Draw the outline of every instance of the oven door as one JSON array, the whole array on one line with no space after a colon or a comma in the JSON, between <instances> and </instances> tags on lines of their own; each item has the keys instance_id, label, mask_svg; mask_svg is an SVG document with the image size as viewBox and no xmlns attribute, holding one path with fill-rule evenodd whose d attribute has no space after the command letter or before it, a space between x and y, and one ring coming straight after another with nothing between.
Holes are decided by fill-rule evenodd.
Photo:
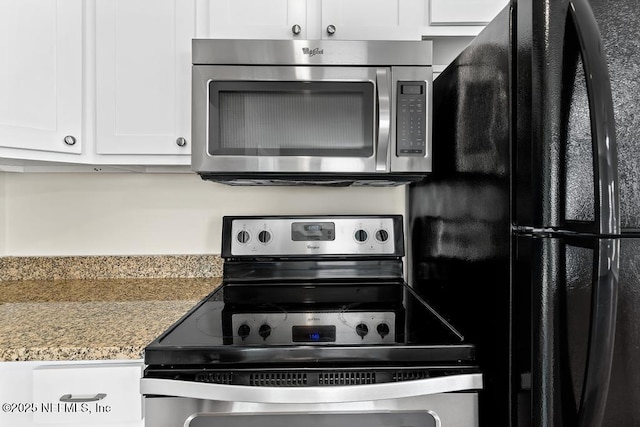
<instances>
[{"instance_id":1,"label":"oven door","mask_svg":"<svg viewBox=\"0 0 640 427\"><path fill-rule=\"evenodd\" d=\"M255 66L229 66L193 65L193 80L192 167L196 172L235 173L365 173L388 172L390 168L392 68L350 67Z\"/></svg>"},{"instance_id":2,"label":"oven door","mask_svg":"<svg viewBox=\"0 0 640 427\"><path fill-rule=\"evenodd\" d=\"M141 390L145 397L145 425L154 427L183 426L194 427L285 426L326 427L332 426L369 427L407 427L478 426L478 392L482 387L482 374L464 374L410 381L369 385L310 387L256 387L212 384L160 379L141 379Z\"/></svg>"},{"instance_id":3,"label":"oven door","mask_svg":"<svg viewBox=\"0 0 640 427\"><path fill-rule=\"evenodd\" d=\"M356 413L315 413L311 412L305 413L279 413L275 414L265 413L222 415L218 414L198 414L190 418L184 425L191 427L280 427L284 426L325 427L345 426L356 427L389 427L393 426L404 427L434 427L438 425L436 417L427 411L387 412Z\"/></svg>"}]
</instances>

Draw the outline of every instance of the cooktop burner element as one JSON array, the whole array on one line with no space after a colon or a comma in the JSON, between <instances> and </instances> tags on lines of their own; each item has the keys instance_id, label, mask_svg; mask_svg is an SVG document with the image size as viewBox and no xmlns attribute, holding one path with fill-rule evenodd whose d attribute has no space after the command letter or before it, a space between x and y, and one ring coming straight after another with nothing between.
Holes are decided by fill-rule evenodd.
<instances>
[{"instance_id":1,"label":"cooktop burner element","mask_svg":"<svg viewBox=\"0 0 640 427\"><path fill-rule=\"evenodd\" d=\"M270 370L293 369L350 369L375 366L382 368L421 366L426 369L445 369L473 366L475 347L465 342L463 336L403 281L402 258L404 254L402 216L387 216L363 216L225 217L223 221L222 255L225 260L222 286L213 292L145 349L145 362L150 366L148 372L170 372L169 366L181 366L181 369L212 372L218 369Z\"/></svg>"}]
</instances>

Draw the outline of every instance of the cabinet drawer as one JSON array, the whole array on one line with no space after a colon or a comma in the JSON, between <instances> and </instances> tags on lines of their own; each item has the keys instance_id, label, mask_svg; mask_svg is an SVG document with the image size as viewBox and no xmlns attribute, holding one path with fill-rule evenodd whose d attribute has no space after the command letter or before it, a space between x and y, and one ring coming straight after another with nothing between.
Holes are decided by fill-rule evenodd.
<instances>
[{"instance_id":1,"label":"cabinet drawer","mask_svg":"<svg viewBox=\"0 0 640 427\"><path fill-rule=\"evenodd\" d=\"M142 417L142 397L139 391L139 384L142 373L142 363L123 363L118 365L90 364L55 366L42 366L33 370L33 397L39 410L34 415L34 424L48 424L52 423L86 425L123 423L139 421Z\"/></svg>"}]
</instances>

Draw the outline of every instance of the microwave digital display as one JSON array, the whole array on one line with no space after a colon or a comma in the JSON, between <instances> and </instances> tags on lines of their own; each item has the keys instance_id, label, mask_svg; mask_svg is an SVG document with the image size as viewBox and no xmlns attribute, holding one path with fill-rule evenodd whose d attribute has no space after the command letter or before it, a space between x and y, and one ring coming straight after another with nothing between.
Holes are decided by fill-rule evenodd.
<instances>
[{"instance_id":1,"label":"microwave digital display","mask_svg":"<svg viewBox=\"0 0 640 427\"><path fill-rule=\"evenodd\" d=\"M291 237L293 241L331 241L335 240L335 224L332 222L294 222L291 226Z\"/></svg>"}]
</instances>

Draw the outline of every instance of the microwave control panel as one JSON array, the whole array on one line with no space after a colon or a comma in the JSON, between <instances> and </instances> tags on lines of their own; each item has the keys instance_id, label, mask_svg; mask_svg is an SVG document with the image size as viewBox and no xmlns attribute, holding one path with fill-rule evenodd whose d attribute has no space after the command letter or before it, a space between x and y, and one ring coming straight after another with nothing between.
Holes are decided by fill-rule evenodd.
<instances>
[{"instance_id":1,"label":"microwave control panel","mask_svg":"<svg viewBox=\"0 0 640 427\"><path fill-rule=\"evenodd\" d=\"M399 81L397 89L397 104L396 155L400 157L413 156L424 157L426 152L427 105L427 86L425 81Z\"/></svg>"}]
</instances>

